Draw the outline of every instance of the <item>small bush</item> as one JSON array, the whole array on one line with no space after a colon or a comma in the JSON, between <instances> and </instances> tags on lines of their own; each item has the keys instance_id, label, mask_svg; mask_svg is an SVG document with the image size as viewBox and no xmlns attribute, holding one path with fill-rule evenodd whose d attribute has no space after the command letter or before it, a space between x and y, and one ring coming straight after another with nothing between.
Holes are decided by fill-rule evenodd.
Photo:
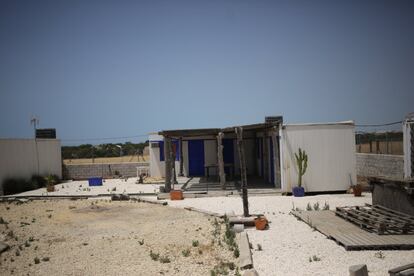
<instances>
[{"instance_id":1,"label":"small bush","mask_svg":"<svg viewBox=\"0 0 414 276\"><path fill-rule=\"evenodd\" d=\"M170 263L171 261L168 256L162 256L164 257L160 257L159 261L161 262L159 263Z\"/></svg>"},{"instance_id":2,"label":"small bush","mask_svg":"<svg viewBox=\"0 0 414 276\"><path fill-rule=\"evenodd\" d=\"M34 258L34 263L37 264L41 263L40 262L40 259L37 257Z\"/></svg>"},{"instance_id":3,"label":"small bush","mask_svg":"<svg viewBox=\"0 0 414 276\"><path fill-rule=\"evenodd\" d=\"M320 202L316 202L313 206L315 211L319 211L320 208L319 203Z\"/></svg>"},{"instance_id":4,"label":"small bush","mask_svg":"<svg viewBox=\"0 0 414 276\"><path fill-rule=\"evenodd\" d=\"M262 251L262 245L261 244L257 244L257 251Z\"/></svg>"},{"instance_id":5,"label":"small bush","mask_svg":"<svg viewBox=\"0 0 414 276\"><path fill-rule=\"evenodd\" d=\"M234 257L237 258L240 256L240 253L238 248L235 248L233 252L234 253Z\"/></svg>"},{"instance_id":6,"label":"small bush","mask_svg":"<svg viewBox=\"0 0 414 276\"><path fill-rule=\"evenodd\" d=\"M313 255L312 259L314 262L319 261L321 261L321 259L315 255Z\"/></svg>"},{"instance_id":7,"label":"small bush","mask_svg":"<svg viewBox=\"0 0 414 276\"><path fill-rule=\"evenodd\" d=\"M328 203L325 201L323 208L323 210L329 210L330 208L329 203Z\"/></svg>"},{"instance_id":8,"label":"small bush","mask_svg":"<svg viewBox=\"0 0 414 276\"><path fill-rule=\"evenodd\" d=\"M48 257L43 257L42 260L44 262L46 262L50 260L50 258Z\"/></svg>"},{"instance_id":9,"label":"small bush","mask_svg":"<svg viewBox=\"0 0 414 276\"><path fill-rule=\"evenodd\" d=\"M141 245L145 244L144 243L144 239L141 240L137 242L140 244Z\"/></svg>"},{"instance_id":10,"label":"small bush","mask_svg":"<svg viewBox=\"0 0 414 276\"><path fill-rule=\"evenodd\" d=\"M308 211L312 211L312 207L310 203L307 203L306 211L307 210Z\"/></svg>"},{"instance_id":11,"label":"small bush","mask_svg":"<svg viewBox=\"0 0 414 276\"><path fill-rule=\"evenodd\" d=\"M15 194L31 190L38 188L36 187L35 187L31 181L28 181L22 178L8 178L3 181L3 189L4 195L8 195Z\"/></svg>"},{"instance_id":12,"label":"small bush","mask_svg":"<svg viewBox=\"0 0 414 276\"><path fill-rule=\"evenodd\" d=\"M194 247L198 247L199 245L199 241L197 240L193 240L192 243L193 248Z\"/></svg>"},{"instance_id":13,"label":"small bush","mask_svg":"<svg viewBox=\"0 0 414 276\"><path fill-rule=\"evenodd\" d=\"M38 175L33 175L31 178L32 185L37 188L41 188L46 187L47 181L46 183L46 179L42 176Z\"/></svg>"},{"instance_id":14,"label":"small bush","mask_svg":"<svg viewBox=\"0 0 414 276\"><path fill-rule=\"evenodd\" d=\"M150 252L150 256L152 260L157 261L158 261L159 257L159 254L157 253L152 252L152 249Z\"/></svg>"},{"instance_id":15,"label":"small bush","mask_svg":"<svg viewBox=\"0 0 414 276\"><path fill-rule=\"evenodd\" d=\"M190 250L188 249L186 249L182 251L182 255L185 257L188 257L190 254Z\"/></svg>"}]
</instances>

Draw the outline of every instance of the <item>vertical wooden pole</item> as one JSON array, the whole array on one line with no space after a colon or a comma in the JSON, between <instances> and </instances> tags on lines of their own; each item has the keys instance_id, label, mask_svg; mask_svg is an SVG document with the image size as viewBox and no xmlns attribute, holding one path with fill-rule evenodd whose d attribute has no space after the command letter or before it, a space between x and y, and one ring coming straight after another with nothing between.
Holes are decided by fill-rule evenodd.
<instances>
[{"instance_id":1,"label":"vertical wooden pole","mask_svg":"<svg viewBox=\"0 0 414 276\"><path fill-rule=\"evenodd\" d=\"M274 126L274 131L272 132L271 137L273 145L273 152L272 152L274 163L273 161L274 169L274 177L275 183L274 183L276 188L280 188L280 171L279 152L279 142L277 130L279 128L275 127Z\"/></svg>"},{"instance_id":2,"label":"vertical wooden pole","mask_svg":"<svg viewBox=\"0 0 414 276\"><path fill-rule=\"evenodd\" d=\"M180 167L179 176L184 176L183 171L183 148L182 137L180 137L179 142L180 159L179 161L180 163Z\"/></svg>"},{"instance_id":3,"label":"vertical wooden pole","mask_svg":"<svg viewBox=\"0 0 414 276\"><path fill-rule=\"evenodd\" d=\"M223 149L222 140L222 139L224 135L221 131L217 136L217 149L218 165L218 169L220 184L222 189L225 189L226 187L226 177L224 169Z\"/></svg>"},{"instance_id":4,"label":"vertical wooden pole","mask_svg":"<svg viewBox=\"0 0 414 276\"><path fill-rule=\"evenodd\" d=\"M262 144L263 145L262 149L263 167L263 179L270 182L269 178L270 164L269 147L268 138L267 134L269 133L266 131L264 133Z\"/></svg>"},{"instance_id":5,"label":"vertical wooden pole","mask_svg":"<svg viewBox=\"0 0 414 276\"><path fill-rule=\"evenodd\" d=\"M172 182L173 184L177 184L177 177L175 161L176 161L176 153L177 147L176 149L177 144L171 143L170 153L171 157L171 161L172 175ZM174 190L174 185L173 188Z\"/></svg>"},{"instance_id":6,"label":"vertical wooden pole","mask_svg":"<svg viewBox=\"0 0 414 276\"><path fill-rule=\"evenodd\" d=\"M171 174L172 170L171 163L171 157L170 153L171 143L171 138L167 137L164 137L164 150L165 170L165 190L166 192L170 192L171 190Z\"/></svg>"},{"instance_id":7,"label":"vertical wooden pole","mask_svg":"<svg viewBox=\"0 0 414 276\"><path fill-rule=\"evenodd\" d=\"M237 137L237 143L239 156L240 164L241 176L241 180L242 196L243 204L244 216L247 217L249 216L248 198L247 183L247 175L245 159L243 143L243 131L242 127L236 127L235 130Z\"/></svg>"}]
</instances>

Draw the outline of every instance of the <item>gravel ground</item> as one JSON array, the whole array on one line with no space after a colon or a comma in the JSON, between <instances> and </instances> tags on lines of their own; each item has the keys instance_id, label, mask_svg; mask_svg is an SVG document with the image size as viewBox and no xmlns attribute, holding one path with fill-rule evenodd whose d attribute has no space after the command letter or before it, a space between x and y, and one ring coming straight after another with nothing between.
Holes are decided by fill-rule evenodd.
<instances>
[{"instance_id":1,"label":"gravel ground","mask_svg":"<svg viewBox=\"0 0 414 276\"><path fill-rule=\"evenodd\" d=\"M0 275L169 275L209 275L211 270L222 261L237 263L232 252L216 243L212 245L213 220L207 216L197 213L164 206L134 202L112 202L108 200L83 200L38 200L20 204L12 203L0 203L0 216L6 223L0 224L0 241L4 241L12 247L0 256ZM169 259L170 264L152 260L150 256L151 251ZM188 249L191 254L187 257L183 256L182 251ZM199 241L199 246L193 246L193 240ZM36 264L35 258L39 258L40 263Z\"/></svg>"},{"instance_id":2,"label":"gravel ground","mask_svg":"<svg viewBox=\"0 0 414 276\"><path fill-rule=\"evenodd\" d=\"M318 202L322 207L327 201L332 211L337 206L361 205L372 202L371 195L367 193L363 197L357 198L350 194L307 196L302 198L297 198L285 196L249 196L250 213L263 213L270 221L270 228L266 231L247 230L250 240L254 247L253 254L254 265L260 275L349 275L348 270L349 266L362 263L367 264L370 276L383 275L388 275L387 271L392 268L414 262L414 250L406 251L382 251L382 255L375 251L347 251L343 248L317 231L313 231L307 224L299 221L289 213L293 205L305 211L308 202L312 204ZM233 211L237 214L242 214L242 202L240 197L217 197L215 198L208 198L186 199L182 201L170 201L169 204L176 207L182 207L189 206L221 213ZM319 257L321 261L309 261L313 256ZM256 250L259 243L262 247L262 251Z\"/></svg>"},{"instance_id":3,"label":"gravel ground","mask_svg":"<svg viewBox=\"0 0 414 276\"><path fill-rule=\"evenodd\" d=\"M89 196L102 194L109 195L115 193L154 193L158 193L159 191L160 184L136 184L137 178L128 178L127 180L119 179L105 179L102 186L93 186L89 187L87 180L83 181L70 181L63 183L55 185L55 191L47 193L46 188L42 188L17 194L17 195L22 196L22 195L27 196L50 195L56 196L61 195L67 196L72 195L87 195Z\"/></svg>"}]
</instances>

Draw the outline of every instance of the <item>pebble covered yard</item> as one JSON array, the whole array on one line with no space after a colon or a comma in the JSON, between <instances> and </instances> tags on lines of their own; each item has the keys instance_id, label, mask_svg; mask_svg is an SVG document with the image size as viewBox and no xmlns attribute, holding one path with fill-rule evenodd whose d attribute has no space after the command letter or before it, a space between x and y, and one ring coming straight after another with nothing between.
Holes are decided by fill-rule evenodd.
<instances>
[{"instance_id":1,"label":"pebble covered yard","mask_svg":"<svg viewBox=\"0 0 414 276\"><path fill-rule=\"evenodd\" d=\"M397 250L377 251L373 250L359 251L347 251L342 247L319 232L314 230L305 223L296 219L290 212L294 207L306 211L308 204L312 208L318 203L320 210L327 204L330 210L334 210L338 206L363 205L372 201L371 194L367 193L360 197L355 197L349 194L307 196L300 198L289 196L249 196L250 214L264 214L270 221L270 229L263 231L258 231L253 228L247 228L248 236L253 248L252 250L254 267L260 275L349 275L348 269L350 265L367 264L370 276L388 276L388 270L400 266L414 262L414 250ZM217 213L228 213L233 211L237 214L243 214L242 200L238 197L218 197L214 198L200 198L169 202L170 205L180 208L187 207L193 207Z\"/></svg>"},{"instance_id":2,"label":"pebble covered yard","mask_svg":"<svg viewBox=\"0 0 414 276\"><path fill-rule=\"evenodd\" d=\"M236 273L237 261L232 251L228 249L224 243L219 242L220 237L214 237L212 233L219 227L222 235L221 226L213 218L197 213L164 206L133 201L118 202L107 199L63 200L38 200L21 203L16 201L0 203L0 239L11 247L1 254L0 267L0 275L210 275L211 271L227 271L231 276Z\"/></svg>"}]
</instances>

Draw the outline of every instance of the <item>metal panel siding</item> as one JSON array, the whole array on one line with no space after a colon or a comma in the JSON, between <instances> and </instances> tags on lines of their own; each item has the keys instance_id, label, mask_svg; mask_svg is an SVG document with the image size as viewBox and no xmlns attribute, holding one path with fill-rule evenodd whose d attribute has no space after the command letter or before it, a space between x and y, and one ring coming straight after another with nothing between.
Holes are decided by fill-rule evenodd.
<instances>
[{"instance_id":1,"label":"metal panel siding","mask_svg":"<svg viewBox=\"0 0 414 276\"><path fill-rule=\"evenodd\" d=\"M356 166L354 125L295 125L293 126L287 126L281 131L282 135L281 143L283 152L282 157L282 177L283 181L282 186L282 191L291 191L292 187L296 186L298 176L294 153L298 151L299 147L305 150L308 155L308 168L303 178L303 186L307 192L337 191L349 189L350 185L356 183Z\"/></svg>"}]
</instances>

